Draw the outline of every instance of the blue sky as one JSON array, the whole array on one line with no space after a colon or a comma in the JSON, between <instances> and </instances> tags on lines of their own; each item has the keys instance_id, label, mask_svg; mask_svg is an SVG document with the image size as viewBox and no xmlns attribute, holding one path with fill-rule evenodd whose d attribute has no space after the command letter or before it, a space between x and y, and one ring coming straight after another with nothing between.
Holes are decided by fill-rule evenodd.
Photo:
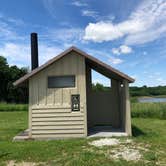
<instances>
[{"instance_id":1,"label":"blue sky","mask_svg":"<svg viewBox=\"0 0 166 166\"><path fill-rule=\"evenodd\" d=\"M67 48L74 45L101 60L127 74L135 78L136 82L132 85L140 86L145 85L149 86L166 85L166 1L164 0L88 0L17 0L13 1L9 0L1 0L0 11L0 54L6 57L10 65L26 66L30 66L30 45L29 34L32 32L37 32L39 39L39 58L40 64L42 64ZM94 81L108 84L108 80L107 80L93 72Z\"/></svg>"}]
</instances>

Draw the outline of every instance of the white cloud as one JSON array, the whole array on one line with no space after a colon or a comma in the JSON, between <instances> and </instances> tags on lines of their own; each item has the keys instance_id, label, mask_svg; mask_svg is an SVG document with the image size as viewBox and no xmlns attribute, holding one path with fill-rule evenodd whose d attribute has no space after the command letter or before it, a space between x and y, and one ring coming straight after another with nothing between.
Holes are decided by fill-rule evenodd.
<instances>
[{"instance_id":1,"label":"white cloud","mask_svg":"<svg viewBox=\"0 0 166 166\"><path fill-rule=\"evenodd\" d=\"M7 17L6 17L0 13L0 38L4 39L0 41L0 55L5 56L7 59L10 65L26 66L30 66L30 54L29 34L28 36L24 36L20 35L17 33L15 25L22 25L22 23L19 19L18 21L14 19L10 18L5 20L4 18L9 18ZM84 29L76 28L68 28L54 29L44 28L45 32L44 33L39 35L39 60L40 64L44 63L45 62L56 55L61 52L66 48L72 45L74 45L82 42L83 30Z\"/></svg>"},{"instance_id":2,"label":"white cloud","mask_svg":"<svg viewBox=\"0 0 166 166\"><path fill-rule=\"evenodd\" d=\"M17 44L9 42L6 43L2 46L0 48L0 55L1 55L7 58L8 61L10 65L17 65L23 67L21 66L26 66L30 63L28 63L30 58L30 48L23 44Z\"/></svg>"},{"instance_id":3,"label":"white cloud","mask_svg":"<svg viewBox=\"0 0 166 166\"><path fill-rule=\"evenodd\" d=\"M48 29L47 33L43 35L40 35L42 39L52 41L64 46L65 45L67 45L67 47L73 45L83 42L86 42L82 40L84 32L83 33L83 29L79 28L62 28L60 29Z\"/></svg>"},{"instance_id":4,"label":"white cloud","mask_svg":"<svg viewBox=\"0 0 166 166\"><path fill-rule=\"evenodd\" d=\"M23 37L19 35L18 34L16 30L16 26L21 26L25 25L23 21L19 19L12 18L2 14L1 12L0 14L0 38L4 40L3 41L7 41L11 40L9 41L23 40ZM2 42L2 40L0 41Z\"/></svg>"},{"instance_id":5,"label":"white cloud","mask_svg":"<svg viewBox=\"0 0 166 166\"><path fill-rule=\"evenodd\" d=\"M73 1L71 4L78 7L83 7L88 6L88 4L77 0L78 1Z\"/></svg>"},{"instance_id":6,"label":"white cloud","mask_svg":"<svg viewBox=\"0 0 166 166\"><path fill-rule=\"evenodd\" d=\"M82 10L82 16L84 16L91 17L96 19L98 16L98 12L91 10Z\"/></svg>"},{"instance_id":7,"label":"white cloud","mask_svg":"<svg viewBox=\"0 0 166 166\"><path fill-rule=\"evenodd\" d=\"M131 53L132 52L132 48L126 45L121 45L120 48L121 53L126 54Z\"/></svg>"},{"instance_id":8,"label":"white cloud","mask_svg":"<svg viewBox=\"0 0 166 166\"><path fill-rule=\"evenodd\" d=\"M111 55L108 50L104 50L100 51L102 50L87 49L87 51L90 55L95 56L99 59L101 59L102 57L103 62L108 63L109 63L114 66L118 66L117 65L122 63L125 62L121 59L113 56L109 56ZM103 60L106 58L106 61Z\"/></svg>"},{"instance_id":9,"label":"white cloud","mask_svg":"<svg viewBox=\"0 0 166 166\"><path fill-rule=\"evenodd\" d=\"M12 65L16 65L21 67L26 66L30 66L31 61L30 57L31 59L30 45L23 44L17 43L17 44L9 42L0 47L0 55L1 55L7 58L9 64ZM40 44L39 47L39 60L40 64L42 64L44 63L51 58L52 58L58 54L59 53L63 51L61 50L63 49L50 46L44 45L45 44Z\"/></svg>"},{"instance_id":10,"label":"white cloud","mask_svg":"<svg viewBox=\"0 0 166 166\"><path fill-rule=\"evenodd\" d=\"M107 22L108 23L114 20L115 18L112 14L106 15L101 15L101 13L96 12L98 11L84 9L84 10L81 11L82 16L91 17L95 20L98 21L102 21L100 20Z\"/></svg>"},{"instance_id":11,"label":"white cloud","mask_svg":"<svg viewBox=\"0 0 166 166\"><path fill-rule=\"evenodd\" d=\"M121 32L116 28L114 26L112 23L98 22L96 23L89 23L89 24L85 29L85 34L84 39L87 40L91 40L95 42L100 42L114 40L123 36L123 33Z\"/></svg>"},{"instance_id":12,"label":"white cloud","mask_svg":"<svg viewBox=\"0 0 166 166\"><path fill-rule=\"evenodd\" d=\"M109 62L115 65L117 65L123 63L123 60L119 58L111 57L109 58Z\"/></svg>"},{"instance_id":13,"label":"white cloud","mask_svg":"<svg viewBox=\"0 0 166 166\"><path fill-rule=\"evenodd\" d=\"M130 45L137 44L141 44L153 41L161 37L161 36L165 36L166 32L166 1L164 0L148 0L142 2L130 15L128 19L118 23L114 23L110 22L102 21L95 23L89 23L87 27L85 29L85 34L84 39L87 40L91 40L95 42L111 41L112 40L118 39L124 37L125 39L125 43Z\"/></svg>"},{"instance_id":14,"label":"white cloud","mask_svg":"<svg viewBox=\"0 0 166 166\"><path fill-rule=\"evenodd\" d=\"M132 52L133 51L132 48L126 45L122 45L118 48L114 48L112 49L112 53L117 55L124 54L128 54Z\"/></svg>"},{"instance_id":15,"label":"white cloud","mask_svg":"<svg viewBox=\"0 0 166 166\"><path fill-rule=\"evenodd\" d=\"M119 48L112 48L112 53L118 55L120 54Z\"/></svg>"}]
</instances>

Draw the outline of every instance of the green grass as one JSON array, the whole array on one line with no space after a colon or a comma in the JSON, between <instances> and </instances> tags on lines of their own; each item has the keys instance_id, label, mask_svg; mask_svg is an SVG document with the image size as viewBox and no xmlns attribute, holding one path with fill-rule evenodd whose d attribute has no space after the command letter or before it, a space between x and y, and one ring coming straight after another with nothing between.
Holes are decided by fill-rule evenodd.
<instances>
[{"instance_id":1,"label":"green grass","mask_svg":"<svg viewBox=\"0 0 166 166\"><path fill-rule=\"evenodd\" d=\"M153 118L166 119L166 103L131 103L131 113L132 117L136 117L149 118Z\"/></svg>"},{"instance_id":2,"label":"green grass","mask_svg":"<svg viewBox=\"0 0 166 166\"><path fill-rule=\"evenodd\" d=\"M108 152L111 148L110 147L98 148L91 147L88 143L93 139L68 139L64 140L44 141L31 141L17 142L13 142L12 139L17 133L27 128L27 111L15 111L13 112L0 112L0 165L5 165L5 162L11 160L21 161L42 162L47 162L43 165L62 165L75 166L79 165L84 166L97 166L101 165L108 166L106 165L125 166L129 165L133 166L148 165L154 165L159 161L162 165L166 164L166 157L165 153L166 145L166 130L165 128L166 124L166 120L155 119L145 118L132 118L133 132L133 138L132 138L135 142L144 146L149 145L149 151L143 154L145 161L129 162L122 160L117 161L109 158L109 156L105 155L104 152Z\"/></svg>"},{"instance_id":3,"label":"green grass","mask_svg":"<svg viewBox=\"0 0 166 166\"><path fill-rule=\"evenodd\" d=\"M12 104L0 103L0 111L27 111L28 109L28 105L26 104Z\"/></svg>"},{"instance_id":4,"label":"green grass","mask_svg":"<svg viewBox=\"0 0 166 166\"><path fill-rule=\"evenodd\" d=\"M138 101L138 97L130 97L130 102L133 103L137 103Z\"/></svg>"}]
</instances>

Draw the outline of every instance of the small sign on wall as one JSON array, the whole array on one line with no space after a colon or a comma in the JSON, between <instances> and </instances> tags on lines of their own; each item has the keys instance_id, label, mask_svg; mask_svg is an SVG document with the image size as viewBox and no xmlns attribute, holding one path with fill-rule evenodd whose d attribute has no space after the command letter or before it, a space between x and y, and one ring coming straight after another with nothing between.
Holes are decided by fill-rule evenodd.
<instances>
[{"instance_id":1,"label":"small sign on wall","mask_svg":"<svg viewBox=\"0 0 166 166\"><path fill-rule=\"evenodd\" d=\"M73 94L75 95L71 95L71 103L72 111L80 111L80 95L78 94Z\"/></svg>"}]
</instances>

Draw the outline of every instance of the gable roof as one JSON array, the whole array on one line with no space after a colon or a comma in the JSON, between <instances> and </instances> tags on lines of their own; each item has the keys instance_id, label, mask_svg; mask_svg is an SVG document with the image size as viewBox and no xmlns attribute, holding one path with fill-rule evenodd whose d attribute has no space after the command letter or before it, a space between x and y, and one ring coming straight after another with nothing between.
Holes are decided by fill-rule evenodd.
<instances>
[{"instance_id":1,"label":"gable roof","mask_svg":"<svg viewBox=\"0 0 166 166\"><path fill-rule=\"evenodd\" d=\"M104 63L83 51L73 46L69 48L55 57L48 61L44 64L40 66L24 76L14 82L14 86L17 86L27 81L28 79L44 69L53 63L66 55L72 51L74 51L79 54L85 57L85 58L89 64L91 64L93 69L93 66L95 66L96 70L98 67L100 71L100 69L107 71L106 73L111 73L109 74L117 75L119 78L124 79L125 79L131 83L135 81L135 80L127 75L112 67Z\"/></svg>"}]
</instances>

